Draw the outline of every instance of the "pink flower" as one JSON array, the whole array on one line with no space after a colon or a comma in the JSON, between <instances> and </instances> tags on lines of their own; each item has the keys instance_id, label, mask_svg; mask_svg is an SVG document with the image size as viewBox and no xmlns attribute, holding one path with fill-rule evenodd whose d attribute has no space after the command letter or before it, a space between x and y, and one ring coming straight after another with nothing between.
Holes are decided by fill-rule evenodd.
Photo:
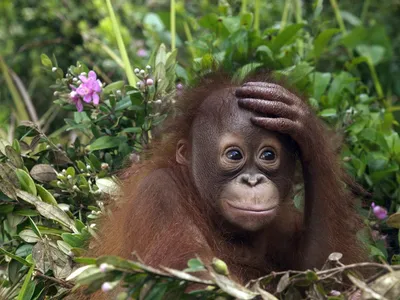
<instances>
[{"instance_id":1,"label":"pink flower","mask_svg":"<svg viewBox=\"0 0 400 300\"><path fill-rule=\"evenodd\" d=\"M73 86L71 86L72 90L69 95L72 102L75 104L78 111L78 112L82 112L83 110L83 104L80 97L76 91L76 88Z\"/></svg>"},{"instance_id":2,"label":"pink flower","mask_svg":"<svg viewBox=\"0 0 400 300\"><path fill-rule=\"evenodd\" d=\"M371 205L371 207L376 218L380 219L381 220L385 219L387 216L387 211L386 209L382 207L377 205L376 206L374 202Z\"/></svg>"},{"instance_id":3,"label":"pink flower","mask_svg":"<svg viewBox=\"0 0 400 300\"><path fill-rule=\"evenodd\" d=\"M146 85L150 86L153 85L154 82L153 79L149 78L146 80Z\"/></svg>"},{"instance_id":4,"label":"pink flower","mask_svg":"<svg viewBox=\"0 0 400 300\"><path fill-rule=\"evenodd\" d=\"M143 57L147 57L148 55L148 51L146 49L142 48L141 48L139 49L138 49L136 54L138 55L136 56Z\"/></svg>"},{"instance_id":5,"label":"pink flower","mask_svg":"<svg viewBox=\"0 0 400 300\"><path fill-rule=\"evenodd\" d=\"M182 83L178 83L176 86L177 91L178 90L182 90L183 88L183 84Z\"/></svg>"},{"instance_id":6,"label":"pink flower","mask_svg":"<svg viewBox=\"0 0 400 300\"><path fill-rule=\"evenodd\" d=\"M82 83L80 85L76 90L76 91L83 99L86 103L90 103L91 102L95 105L99 105L100 98L98 93L100 93L102 89L100 80L97 79L97 75L94 71L90 71L87 77L83 75L80 75L79 78L80 79Z\"/></svg>"}]
</instances>

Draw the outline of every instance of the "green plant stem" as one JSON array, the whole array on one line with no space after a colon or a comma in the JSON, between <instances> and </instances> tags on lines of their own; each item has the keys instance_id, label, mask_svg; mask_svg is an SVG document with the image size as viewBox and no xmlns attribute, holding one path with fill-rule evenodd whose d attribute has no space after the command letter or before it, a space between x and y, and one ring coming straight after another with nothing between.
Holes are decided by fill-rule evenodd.
<instances>
[{"instance_id":1,"label":"green plant stem","mask_svg":"<svg viewBox=\"0 0 400 300\"><path fill-rule=\"evenodd\" d=\"M301 0L294 0L295 2L295 12L296 22L297 24L301 24L303 23L302 14L302 5ZM303 39L298 39L297 42L299 55L302 57L303 57L304 53L304 44Z\"/></svg>"},{"instance_id":2,"label":"green plant stem","mask_svg":"<svg viewBox=\"0 0 400 300\"><path fill-rule=\"evenodd\" d=\"M255 0L254 17L254 30L259 31L260 23L260 4L261 6L260 0Z\"/></svg>"},{"instance_id":3,"label":"green plant stem","mask_svg":"<svg viewBox=\"0 0 400 300\"><path fill-rule=\"evenodd\" d=\"M23 101L14 83L13 82L9 72L8 67L5 63L1 55L0 58L0 69L2 72L9 91L11 95L16 108L16 115L19 121L26 120L30 120L26 109Z\"/></svg>"},{"instance_id":4,"label":"green plant stem","mask_svg":"<svg viewBox=\"0 0 400 300\"><path fill-rule=\"evenodd\" d=\"M283 10L281 23L280 30L281 31L285 28L287 23L289 12L291 0L285 0L284 8Z\"/></svg>"},{"instance_id":5,"label":"green plant stem","mask_svg":"<svg viewBox=\"0 0 400 300\"><path fill-rule=\"evenodd\" d=\"M247 0L242 0L241 11L242 14L247 12Z\"/></svg>"},{"instance_id":6,"label":"green plant stem","mask_svg":"<svg viewBox=\"0 0 400 300\"><path fill-rule=\"evenodd\" d=\"M331 5L334 11L336 19L338 23L340 30L344 33L346 33L346 29L344 23L344 22L340 13L340 11L336 0L330 0Z\"/></svg>"},{"instance_id":7,"label":"green plant stem","mask_svg":"<svg viewBox=\"0 0 400 300\"><path fill-rule=\"evenodd\" d=\"M171 42L171 49L172 51L175 50L176 46L176 4L175 0L171 0L170 5L170 24Z\"/></svg>"},{"instance_id":8,"label":"green plant stem","mask_svg":"<svg viewBox=\"0 0 400 300\"><path fill-rule=\"evenodd\" d=\"M112 22L114 33L115 33L118 46L123 61L124 67L125 72L128 79L129 84L132 86L136 86L137 81L132 68L125 45L124 44L118 23L111 3L111 0L106 0L106 2L110 17Z\"/></svg>"},{"instance_id":9,"label":"green plant stem","mask_svg":"<svg viewBox=\"0 0 400 300\"><path fill-rule=\"evenodd\" d=\"M183 24L186 37L187 40L189 44L193 42L193 38L190 29L189 24L185 21ZM188 49L191 54L193 59L196 57L194 48L190 45L188 45Z\"/></svg>"},{"instance_id":10,"label":"green plant stem","mask_svg":"<svg viewBox=\"0 0 400 300\"><path fill-rule=\"evenodd\" d=\"M371 75L374 83L375 89L379 98L384 98L384 95L383 90L381 85L375 68L372 62L371 58L367 57L367 63L370 70Z\"/></svg>"},{"instance_id":11,"label":"green plant stem","mask_svg":"<svg viewBox=\"0 0 400 300\"><path fill-rule=\"evenodd\" d=\"M361 19L362 23L364 23L367 16L368 11L370 3L370 0L364 0L364 2L361 15Z\"/></svg>"}]
</instances>

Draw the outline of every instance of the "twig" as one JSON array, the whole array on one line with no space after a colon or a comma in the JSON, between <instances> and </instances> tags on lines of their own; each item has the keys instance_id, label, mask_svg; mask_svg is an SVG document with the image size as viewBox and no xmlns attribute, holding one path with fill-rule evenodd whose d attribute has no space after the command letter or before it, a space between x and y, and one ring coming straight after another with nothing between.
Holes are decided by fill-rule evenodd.
<instances>
[{"instance_id":1,"label":"twig","mask_svg":"<svg viewBox=\"0 0 400 300\"><path fill-rule=\"evenodd\" d=\"M74 284L70 283L66 281L62 280L52 277L42 274L41 272L36 270L34 274L34 277L39 277L47 280L52 281L66 288L71 289L74 287Z\"/></svg>"}]
</instances>

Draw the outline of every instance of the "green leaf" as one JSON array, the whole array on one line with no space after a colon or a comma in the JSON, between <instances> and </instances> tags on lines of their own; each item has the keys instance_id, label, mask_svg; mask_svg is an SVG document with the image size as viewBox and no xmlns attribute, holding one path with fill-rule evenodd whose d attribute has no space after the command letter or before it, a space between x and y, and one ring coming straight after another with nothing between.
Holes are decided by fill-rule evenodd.
<instances>
[{"instance_id":1,"label":"green leaf","mask_svg":"<svg viewBox=\"0 0 400 300\"><path fill-rule=\"evenodd\" d=\"M336 117L337 115L337 110L334 108L330 108L322 110L319 114L321 117Z\"/></svg>"},{"instance_id":2,"label":"green leaf","mask_svg":"<svg viewBox=\"0 0 400 300\"><path fill-rule=\"evenodd\" d=\"M31 279L34 269L35 266L33 264L28 271L27 275L25 277L24 282L21 289L18 294L17 300L27 300L31 299L32 296L35 289L35 286L30 285ZM33 290L32 288L33 286Z\"/></svg>"},{"instance_id":3,"label":"green leaf","mask_svg":"<svg viewBox=\"0 0 400 300\"><path fill-rule=\"evenodd\" d=\"M5 154L12 164L17 168L23 168L24 164L22 159L19 153L11 146L6 146L5 149Z\"/></svg>"},{"instance_id":4,"label":"green leaf","mask_svg":"<svg viewBox=\"0 0 400 300\"><path fill-rule=\"evenodd\" d=\"M124 85L124 81L117 81L109 84L105 87L104 86L103 92L104 94L108 94L117 90L118 90L122 89Z\"/></svg>"},{"instance_id":5,"label":"green leaf","mask_svg":"<svg viewBox=\"0 0 400 300\"><path fill-rule=\"evenodd\" d=\"M121 141L122 140L118 137L112 136L102 136L94 141L90 144L89 149L92 151L107 149L118 147Z\"/></svg>"},{"instance_id":6,"label":"green leaf","mask_svg":"<svg viewBox=\"0 0 400 300\"><path fill-rule=\"evenodd\" d=\"M303 28L303 24L293 24L288 26L274 38L268 46L275 54L279 52L283 46L284 46L291 42L295 37L298 31Z\"/></svg>"},{"instance_id":7,"label":"green leaf","mask_svg":"<svg viewBox=\"0 0 400 300\"><path fill-rule=\"evenodd\" d=\"M16 169L15 172L18 178L21 185L22 190L23 190L35 196L37 195L37 191L36 186L34 182L28 173L21 169Z\"/></svg>"},{"instance_id":8,"label":"green leaf","mask_svg":"<svg viewBox=\"0 0 400 300\"><path fill-rule=\"evenodd\" d=\"M159 300L163 299L164 295L166 292L168 288L168 287L167 283L156 283L156 284L152 286L151 290L148 292L144 298L144 300Z\"/></svg>"},{"instance_id":9,"label":"green leaf","mask_svg":"<svg viewBox=\"0 0 400 300\"><path fill-rule=\"evenodd\" d=\"M386 221L387 225L393 228L395 228L400 229L400 212L398 212L389 216L389 217Z\"/></svg>"},{"instance_id":10,"label":"green leaf","mask_svg":"<svg viewBox=\"0 0 400 300\"><path fill-rule=\"evenodd\" d=\"M38 236L33 230L29 229L24 229L26 230L22 230L19 234L19 237L23 240L28 243L35 243L39 241L40 239Z\"/></svg>"},{"instance_id":11,"label":"green leaf","mask_svg":"<svg viewBox=\"0 0 400 300\"><path fill-rule=\"evenodd\" d=\"M85 239L83 238L81 234L77 234L63 233L61 236L63 240L71 246L77 248L81 248L83 247L85 243Z\"/></svg>"},{"instance_id":12,"label":"green leaf","mask_svg":"<svg viewBox=\"0 0 400 300\"><path fill-rule=\"evenodd\" d=\"M314 54L317 59L321 54L322 54L325 49L327 45L331 39L336 33L340 32L340 30L336 28L329 28L331 29L327 29L320 33L314 41Z\"/></svg>"},{"instance_id":13,"label":"green leaf","mask_svg":"<svg viewBox=\"0 0 400 300\"><path fill-rule=\"evenodd\" d=\"M313 98L319 100L325 92L330 82L332 77L331 73L330 73L313 72L310 76L310 80L315 82L314 83L313 88L314 86Z\"/></svg>"},{"instance_id":14,"label":"green leaf","mask_svg":"<svg viewBox=\"0 0 400 300\"><path fill-rule=\"evenodd\" d=\"M124 129L123 128L122 132L131 133L140 133L138 134L142 133L142 128L138 127L129 127Z\"/></svg>"},{"instance_id":15,"label":"green leaf","mask_svg":"<svg viewBox=\"0 0 400 300\"><path fill-rule=\"evenodd\" d=\"M42 238L41 234L37 226L33 220L29 217L28 218L28 219L30 223L31 227L33 231L38 237Z\"/></svg>"},{"instance_id":16,"label":"green leaf","mask_svg":"<svg viewBox=\"0 0 400 300\"><path fill-rule=\"evenodd\" d=\"M52 62L49 57L45 54L41 54L41 62L45 67L52 68L53 66Z\"/></svg>"},{"instance_id":17,"label":"green leaf","mask_svg":"<svg viewBox=\"0 0 400 300\"><path fill-rule=\"evenodd\" d=\"M253 14L249 12L246 12L241 15L240 21L240 25L245 27L246 29L250 29L253 23Z\"/></svg>"},{"instance_id":18,"label":"green leaf","mask_svg":"<svg viewBox=\"0 0 400 300\"><path fill-rule=\"evenodd\" d=\"M18 256L11 253L0 247L0 253L1 253L8 256L9 257L23 264L24 265L29 266L33 265L32 264L28 262L24 259Z\"/></svg>"},{"instance_id":19,"label":"green leaf","mask_svg":"<svg viewBox=\"0 0 400 300\"><path fill-rule=\"evenodd\" d=\"M59 223L72 231L77 233L78 231L75 226L74 221L62 210L57 206L52 205L41 201L36 197L22 190L17 190L17 196L23 200L29 203L34 205L39 213L44 217L55 221Z\"/></svg>"},{"instance_id":20,"label":"green leaf","mask_svg":"<svg viewBox=\"0 0 400 300\"><path fill-rule=\"evenodd\" d=\"M43 187L39 185L35 185L37 189L38 195L42 200L43 201L49 204L56 205L58 204L53 195Z\"/></svg>"},{"instance_id":21,"label":"green leaf","mask_svg":"<svg viewBox=\"0 0 400 300\"><path fill-rule=\"evenodd\" d=\"M356 47L357 52L362 56L369 58L373 65L376 65L380 63L385 57L385 53L386 51L384 47L377 45L360 45Z\"/></svg>"}]
</instances>

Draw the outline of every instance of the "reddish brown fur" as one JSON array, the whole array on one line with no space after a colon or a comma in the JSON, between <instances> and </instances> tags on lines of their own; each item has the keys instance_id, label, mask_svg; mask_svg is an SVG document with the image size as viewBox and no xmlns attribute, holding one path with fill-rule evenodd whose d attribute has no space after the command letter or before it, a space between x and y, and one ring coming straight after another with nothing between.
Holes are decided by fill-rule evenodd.
<instances>
[{"instance_id":1,"label":"reddish brown fur","mask_svg":"<svg viewBox=\"0 0 400 300\"><path fill-rule=\"evenodd\" d=\"M155 266L162 265L180 269L185 267L187 260L198 255L207 263L214 257L218 257L226 261L234 278L243 283L255 277L262 276L273 270L300 269L320 267L331 252L337 251L344 254L344 262L354 262L364 259L364 253L357 241L355 233L359 226L359 219L354 209L352 195L345 190L343 182L344 175L330 141L329 135L315 138L318 165L311 173L305 169L303 176L307 191L305 198L319 199L305 204L305 217L293 207L292 203L282 204L287 205L269 226L268 234L255 246L250 246L243 242L238 242L238 237L224 236L214 230L207 213L208 207L198 197L196 191L188 180L189 176L187 169L175 161L176 146L179 140L188 137L198 109L204 100L215 91L224 87L237 86L221 76L203 80L198 86L184 93L163 129L158 140L153 142L150 150L140 164L134 164L124 174L123 201L119 209L115 208L111 217L103 223L99 244L91 251L90 256L109 255L117 255L127 258L133 258L132 253L136 252L146 263ZM246 240L246 236L241 236L240 239Z\"/></svg>"}]
</instances>

